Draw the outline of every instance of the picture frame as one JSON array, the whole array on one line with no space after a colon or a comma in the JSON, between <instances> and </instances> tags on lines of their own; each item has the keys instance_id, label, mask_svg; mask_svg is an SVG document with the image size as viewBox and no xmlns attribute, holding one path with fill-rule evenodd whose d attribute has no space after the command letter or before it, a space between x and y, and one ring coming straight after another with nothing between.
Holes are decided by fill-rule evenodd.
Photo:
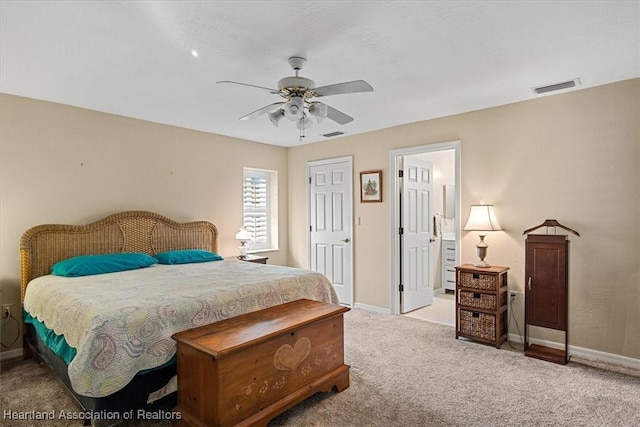
<instances>
[{"instance_id":1,"label":"picture frame","mask_svg":"<svg viewBox=\"0 0 640 427\"><path fill-rule=\"evenodd\" d=\"M370 171L366 171L360 172L360 199L361 203L371 203L382 202L382 170L372 170Z\"/></svg>"}]
</instances>

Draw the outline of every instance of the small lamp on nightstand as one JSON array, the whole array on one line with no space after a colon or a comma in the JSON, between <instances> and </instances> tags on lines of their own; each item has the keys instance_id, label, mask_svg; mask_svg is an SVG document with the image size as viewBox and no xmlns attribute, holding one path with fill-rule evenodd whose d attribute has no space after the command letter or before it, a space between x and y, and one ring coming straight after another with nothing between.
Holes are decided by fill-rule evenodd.
<instances>
[{"instance_id":1,"label":"small lamp on nightstand","mask_svg":"<svg viewBox=\"0 0 640 427\"><path fill-rule=\"evenodd\" d=\"M480 231L480 241L476 246L477 250L477 254L480 259L477 263L473 264L477 267L484 268L491 267L488 263L484 261L487 253L488 245L483 241L487 231L496 231L501 230L501 228L497 221L493 208L493 205L487 205L483 203L479 205L472 205L467 223L464 227L464 230L471 231Z\"/></svg>"},{"instance_id":2,"label":"small lamp on nightstand","mask_svg":"<svg viewBox=\"0 0 640 427\"><path fill-rule=\"evenodd\" d=\"M240 240L240 245L238 249L240 250L240 254L239 259L243 259L247 257L247 250L248 248L247 243L252 240L250 234L242 227L236 235L235 237L239 242Z\"/></svg>"}]
</instances>

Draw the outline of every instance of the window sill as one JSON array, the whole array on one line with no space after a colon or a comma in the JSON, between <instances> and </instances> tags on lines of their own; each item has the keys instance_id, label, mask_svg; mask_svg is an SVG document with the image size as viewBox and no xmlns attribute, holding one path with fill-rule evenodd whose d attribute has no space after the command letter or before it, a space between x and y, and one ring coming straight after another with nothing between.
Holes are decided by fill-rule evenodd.
<instances>
[{"instance_id":1,"label":"window sill","mask_svg":"<svg viewBox=\"0 0 640 427\"><path fill-rule=\"evenodd\" d=\"M250 254L257 254L261 253L274 252L279 251L279 248L268 248L266 249L248 250L247 253Z\"/></svg>"}]
</instances>

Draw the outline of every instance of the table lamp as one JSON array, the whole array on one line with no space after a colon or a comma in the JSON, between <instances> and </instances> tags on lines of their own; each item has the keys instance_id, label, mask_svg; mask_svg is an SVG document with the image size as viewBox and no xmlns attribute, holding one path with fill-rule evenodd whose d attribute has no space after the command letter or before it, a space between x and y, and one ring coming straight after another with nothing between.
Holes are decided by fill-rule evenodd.
<instances>
[{"instance_id":1,"label":"table lamp","mask_svg":"<svg viewBox=\"0 0 640 427\"><path fill-rule=\"evenodd\" d=\"M484 241L485 233L481 233L488 231L496 231L501 230L501 228L497 221L493 208L493 205L479 204L481 205L472 205L467 223L464 227L464 230L469 231L480 231L480 241L476 246L477 250L477 254L480 260L474 264L476 267L487 268L491 266L483 259L486 257L488 246Z\"/></svg>"},{"instance_id":2,"label":"table lamp","mask_svg":"<svg viewBox=\"0 0 640 427\"><path fill-rule=\"evenodd\" d=\"M234 237L240 242L239 250L240 254L239 258L243 259L247 257L247 251L248 247L247 243L252 240L249 232L247 232L242 226Z\"/></svg>"}]
</instances>

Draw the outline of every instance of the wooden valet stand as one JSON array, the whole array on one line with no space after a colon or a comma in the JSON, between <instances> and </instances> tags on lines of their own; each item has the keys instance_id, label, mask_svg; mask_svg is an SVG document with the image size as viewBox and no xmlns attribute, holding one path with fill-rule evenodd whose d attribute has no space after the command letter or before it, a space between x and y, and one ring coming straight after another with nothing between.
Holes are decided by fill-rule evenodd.
<instances>
[{"instance_id":1,"label":"wooden valet stand","mask_svg":"<svg viewBox=\"0 0 640 427\"><path fill-rule=\"evenodd\" d=\"M525 243L525 314L524 337L524 352L526 356L532 357L560 364L565 364L569 361L568 306L568 290L569 270L568 266L569 242L566 235L546 234L528 234L542 227L555 227L561 228L579 236L578 232L563 225L554 219L548 219L542 224L524 231L522 235L527 235ZM557 349L535 344L529 344L528 326L534 326L562 331L565 335L564 349Z\"/></svg>"}]
</instances>

